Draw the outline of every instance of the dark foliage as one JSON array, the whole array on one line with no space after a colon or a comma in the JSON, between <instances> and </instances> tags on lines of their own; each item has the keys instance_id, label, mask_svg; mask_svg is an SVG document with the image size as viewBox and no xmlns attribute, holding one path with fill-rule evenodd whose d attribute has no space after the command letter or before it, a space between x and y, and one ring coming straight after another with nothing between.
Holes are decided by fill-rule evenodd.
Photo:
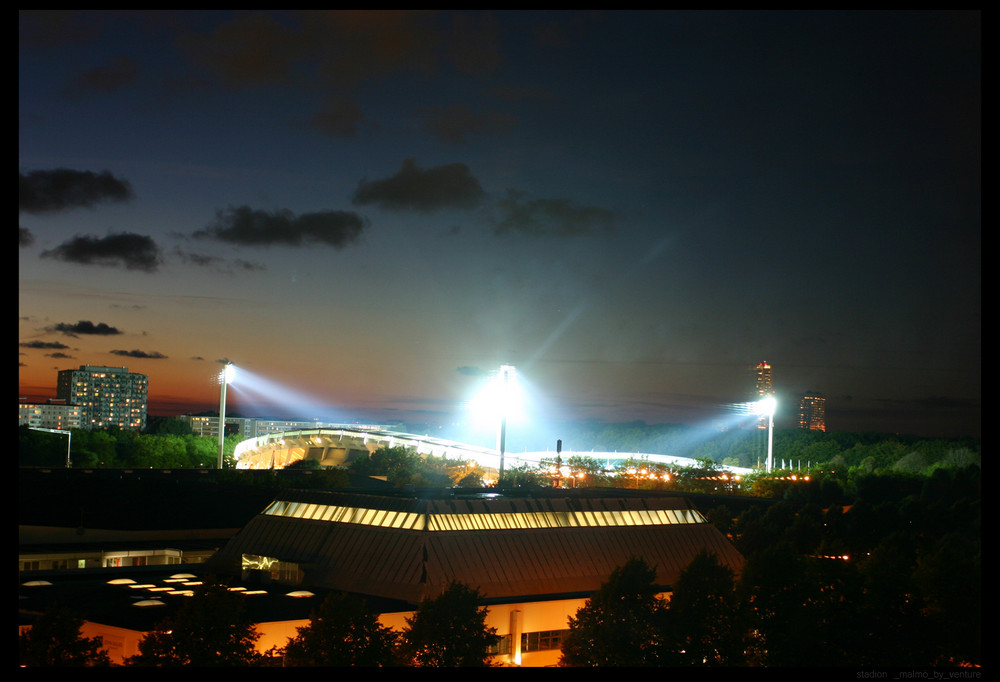
<instances>
[{"instance_id":1,"label":"dark foliage","mask_svg":"<svg viewBox=\"0 0 1000 682\"><path fill-rule=\"evenodd\" d=\"M284 650L284 665L293 667L306 666L340 667L355 666L384 666L392 664L394 660L395 633L379 623L375 614L368 610L363 600L351 595L335 593L328 596L317 611L313 613L307 626L299 628L297 636L289 640Z\"/></svg>"},{"instance_id":2,"label":"dark foliage","mask_svg":"<svg viewBox=\"0 0 1000 682\"><path fill-rule=\"evenodd\" d=\"M498 641L495 628L486 625L487 608L481 606L483 599L478 591L458 582L453 582L437 597L424 600L413 617L407 619L407 627L403 630L400 651L402 663L409 665L435 667L481 667L490 665L490 650Z\"/></svg>"},{"instance_id":3,"label":"dark foliage","mask_svg":"<svg viewBox=\"0 0 1000 682\"><path fill-rule=\"evenodd\" d=\"M109 656L101 649L102 643L101 638L87 638L80 635L84 619L66 607L54 605L41 614L32 624L31 628L18 637L18 652L19 665L23 667L46 667L50 666L75 667L110 666Z\"/></svg>"},{"instance_id":4,"label":"dark foliage","mask_svg":"<svg viewBox=\"0 0 1000 682\"><path fill-rule=\"evenodd\" d=\"M161 623L154 632L148 634L139 642L139 653L127 660L127 665L161 667L238 667L259 665L261 658L256 651L256 642L259 637L255 627L247 618L245 612L244 596L229 591L222 585L204 586L187 600L174 617Z\"/></svg>"}]
</instances>

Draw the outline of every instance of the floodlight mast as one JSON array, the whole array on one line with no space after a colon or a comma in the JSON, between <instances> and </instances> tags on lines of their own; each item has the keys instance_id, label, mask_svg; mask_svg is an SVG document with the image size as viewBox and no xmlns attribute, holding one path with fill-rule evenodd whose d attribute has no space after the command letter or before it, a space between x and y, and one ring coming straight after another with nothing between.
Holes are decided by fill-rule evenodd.
<instances>
[{"instance_id":1,"label":"floodlight mast","mask_svg":"<svg viewBox=\"0 0 1000 682\"><path fill-rule=\"evenodd\" d=\"M769 396L758 402L758 414L765 415L768 417L768 443L766 465L766 472L771 473L773 466L773 440L774 414L776 410L776 400L773 396Z\"/></svg>"},{"instance_id":2,"label":"floodlight mast","mask_svg":"<svg viewBox=\"0 0 1000 682\"><path fill-rule=\"evenodd\" d=\"M220 470L223 468L223 461L226 401L226 386L233 381L235 374L235 367L231 362L227 362L225 366L219 375L220 391L219 426L218 457L218 461L217 465Z\"/></svg>"},{"instance_id":3,"label":"floodlight mast","mask_svg":"<svg viewBox=\"0 0 1000 682\"><path fill-rule=\"evenodd\" d=\"M509 394L510 390L509 386L510 376L514 371L514 367L510 365L501 365L499 372L499 379L501 383L499 390L499 397L501 416L498 435L499 467L497 486L501 488L504 474L504 460L508 405L510 400Z\"/></svg>"}]
</instances>

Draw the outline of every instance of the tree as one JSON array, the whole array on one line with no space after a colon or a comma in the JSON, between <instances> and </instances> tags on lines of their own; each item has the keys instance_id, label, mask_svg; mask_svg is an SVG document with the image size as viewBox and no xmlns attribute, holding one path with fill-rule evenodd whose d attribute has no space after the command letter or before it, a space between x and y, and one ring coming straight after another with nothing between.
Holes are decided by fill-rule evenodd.
<instances>
[{"instance_id":1,"label":"tree","mask_svg":"<svg viewBox=\"0 0 1000 682\"><path fill-rule=\"evenodd\" d=\"M719 562L714 554L701 550L681 574L674 587L669 606L670 643L672 648L671 657L673 663L684 665L731 666L745 664L743 653L747 646L740 620L739 603L736 596L733 571Z\"/></svg>"},{"instance_id":2,"label":"tree","mask_svg":"<svg viewBox=\"0 0 1000 682\"><path fill-rule=\"evenodd\" d=\"M605 485L609 482L609 478L604 472L604 463L592 457L577 455L572 455L567 460L566 464L570 468L571 474L576 481L574 485L580 487L590 487L598 485Z\"/></svg>"},{"instance_id":3,"label":"tree","mask_svg":"<svg viewBox=\"0 0 1000 682\"><path fill-rule=\"evenodd\" d=\"M116 439L106 431L100 430L73 429L73 446L72 459L75 466L84 464L106 466L114 466L119 463L116 451ZM79 449L79 456L76 455Z\"/></svg>"},{"instance_id":4,"label":"tree","mask_svg":"<svg viewBox=\"0 0 1000 682\"><path fill-rule=\"evenodd\" d=\"M151 415L147 417L147 425L144 433L149 434L165 434L186 436L194 434L188 421L178 417L160 416L153 416Z\"/></svg>"},{"instance_id":5,"label":"tree","mask_svg":"<svg viewBox=\"0 0 1000 682\"><path fill-rule=\"evenodd\" d=\"M190 434L183 436L185 442L189 460L192 466L199 468L214 468L217 462L217 456L218 452L216 439L197 436Z\"/></svg>"},{"instance_id":6,"label":"tree","mask_svg":"<svg viewBox=\"0 0 1000 682\"><path fill-rule=\"evenodd\" d=\"M534 467L529 464L523 464L519 466L512 466L505 469L502 484L504 488L545 486L548 483L541 473Z\"/></svg>"},{"instance_id":7,"label":"tree","mask_svg":"<svg viewBox=\"0 0 1000 682\"><path fill-rule=\"evenodd\" d=\"M38 431L29 428L25 423L19 426L19 438L18 453L20 466L66 466L67 436L63 434L56 434Z\"/></svg>"},{"instance_id":8,"label":"tree","mask_svg":"<svg viewBox=\"0 0 1000 682\"><path fill-rule=\"evenodd\" d=\"M746 610L748 627L753 633L749 662L753 665L808 666L817 660L814 614L803 606L809 601L810 586L806 585L803 577L807 572L805 560L799 556L789 542L778 542L749 555L744 565L739 588L740 600Z\"/></svg>"},{"instance_id":9,"label":"tree","mask_svg":"<svg viewBox=\"0 0 1000 682\"><path fill-rule=\"evenodd\" d=\"M458 582L452 582L438 597L425 599L413 617L406 619L407 625L402 634L400 652L403 664L434 667L456 667L460 666L481 667L490 665L490 650L498 641L495 628L488 627L485 621L487 609L481 606L483 598L478 591Z\"/></svg>"},{"instance_id":10,"label":"tree","mask_svg":"<svg viewBox=\"0 0 1000 682\"><path fill-rule=\"evenodd\" d=\"M261 660L254 647L260 634L246 616L243 596L220 585L210 585L202 588L186 601L172 618L166 620L139 642L139 654L128 659L128 665L165 667L180 666L195 666L230 667L255 665Z\"/></svg>"},{"instance_id":11,"label":"tree","mask_svg":"<svg viewBox=\"0 0 1000 682\"><path fill-rule=\"evenodd\" d=\"M647 666L664 664L663 634L665 630L666 602L657 596L659 588L654 584L656 573L643 559L632 559L615 569L607 580L569 620L569 631L563 642L560 664L566 666Z\"/></svg>"},{"instance_id":12,"label":"tree","mask_svg":"<svg viewBox=\"0 0 1000 682\"><path fill-rule=\"evenodd\" d=\"M110 666L110 660L106 652L101 649L103 642L101 637L91 638L82 637L80 631L84 619L65 607L53 605L40 615L26 632L19 635L19 665L31 667L50 666Z\"/></svg>"},{"instance_id":13,"label":"tree","mask_svg":"<svg viewBox=\"0 0 1000 682\"><path fill-rule=\"evenodd\" d=\"M297 629L297 636L289 640L284 650L285 664L289 666L316 666L335 667L358 666L383 666L393 661L396 636L392 630L380 624L376 615L368 610L363 600L351 595L335 593L328 596L317 611L311 614L309 625Z\"/></svg>"},{"instance_id":14,"label":"tree","mask_svg":"<svg viewBox=\"0 0 1000 682\"><path fill-rule=\"evenodd\" d=\"M349 466L350 473L361 476L385 476L388 482L401 486L408 483L416 468L418 456L404 446L388 447L383 446L377 449L367 457L362 457L352 462Z\"/></svg>"},{"instance_id":15,"label":"tree","mask_svg":"<svg viewBox=\"0 0 1000 682\"><path fill-rule=\"evenodd\" d=\"M317 471L323 468L319 460L313 459L300 459L288 465L284 468L294 470L304 470Z\"/></svg>"}]
</instances>

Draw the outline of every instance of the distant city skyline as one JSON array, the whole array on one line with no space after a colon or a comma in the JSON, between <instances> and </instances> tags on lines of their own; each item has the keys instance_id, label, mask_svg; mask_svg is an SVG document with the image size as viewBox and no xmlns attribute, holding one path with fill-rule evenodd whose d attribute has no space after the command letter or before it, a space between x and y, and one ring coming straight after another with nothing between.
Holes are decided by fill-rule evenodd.
<instances>
[{"instance_id":1,"label":"distant city skyline","mask_svg":"<svg viewBox=\"0 0 1000 682\"><path fill-rule=\"evenodd\" d=\"M846 413L835 418L839 423L830 428L825 396L819 391L782 391L775 383L770 362L740 368L745 386L742 394L734 394L731 402L704 407L701 421L648 420L637 417L630 419L595 419L610 423L634 421L645 421L650 424L673 423L712 428L725 422L734 409L742 409L744 397L759 397L761 389L780 398L775 420L777 428L803 428L804 410L818 398L822 403L822 422L825 430L840 431L876 431L933 437L962 436L978 437L978 434L928 430L907 430L885 431L871 425L863 416ZM297 400L284 405L278 402L262 401L254 402L246 394L228 392L227 417L242 418L313 419L317 421L337 421L333 416L340 416L344 422L377 422L449 425L457 420L474 418L458 402L448 410L443 406L437 412L417 411L413 412L366 410L348 406L311 405ZM150 381L148 414L152 416L176 416L206 413L218 414L219 405L218 384L214 395L207 402L187 401L157 401L154 376ZM44 402L50 400L62 400L54 383L52 390L29 395L21 393L21 400ZM283 386L289 394L294 394L294 387ZM55 375L73 370L58 370ZM279 383L273 383L272 388L279 389ZM114 366L128 371L128 366Z\"/></svg>"}]
</instances>

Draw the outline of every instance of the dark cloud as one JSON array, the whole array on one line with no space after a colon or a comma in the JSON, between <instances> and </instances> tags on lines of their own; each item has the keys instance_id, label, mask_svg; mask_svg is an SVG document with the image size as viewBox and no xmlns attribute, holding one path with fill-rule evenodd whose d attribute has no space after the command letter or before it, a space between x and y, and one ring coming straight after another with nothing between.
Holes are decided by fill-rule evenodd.
<instances>
[{"instance_id":1,"label":"dark cloud","mask_svg":"<svg viewBox=\"0 0 1000 682\"><path fill-rule=\"evenodd\" d=\"M19 344L20 347L36 349L66 349L70 347L58 341L54 342L37 341L32 341L28 342L23 342Z\"/></svg>"},{"instance_id":2,"label":"dark cloud","mask_svg":"<svg viewBox=\"0 0 1000 682\"><path fill-rule=\"evenodd\" d=\"M212 255L188 252L176 247L173 253L177 257L183 262L224 272L232 272L233 270L248 271L261 271L266 269L265 265L241 259L227 259Z\"/></svg>"},{"instance_id":3,"label":"dark cloud","mask_svg":"<svg viewBox=\"0 0 1000 682\"><path fill-rule=\"evenodd\" d=\"M253 271L262 271L266 269L266 266L260 263L249 261L242 259L233 259L231 262L231 266L235 267L236 269L250 272Z\"/></svg>"},{"instance_id":4,"label":"dark cloud","mask_svg":"<svg viewBox=\"0 0 1000 682\"><path fill-rule=\"evenodd\" d=\"M118 335L124 333L116 328L103 323L97 323L96 325L90 321L81 321L74 324L70 323L59 323L47 329L47 331L59 332L69 336L75 337L81 335Z\"/></svg>"},{"instance_id":5,"label":"dark cloud","mask_svg":"<svg viewBox=\"0 0 1000 682\"><path fill-rule=\"evenodd\" d=\"M457 368L458 373L468 376L485 376L489 373L480 368L471 366L461 366Z\"/></svg>"},{"instance_id":6,"label":"dark cloud","mask_svg":"<svg viewBox=\"0 0 1000 682\"><path fill-rule=\"evenodd\" d=\"M49 353L45 356L56 359L69 359L73 357L73 356L67 354L62 352L56 351L58 352Z\"/></svg>"},{"instance_id":7,"label":"dark cloud","mask_svg":"<svg viewBox=\"0 0 1000 682\"><path fill-rule=\"evenodd\" d=\"M198 238L209 238L235 244L255 246L283 245L296 246L312 243L324 244L340 249L357 241L368 223L364 218L353 212L335 211L308 213L297 216L287 210L269 212L242 206L218 211L214 224L193 234Z\"/></svg>"},{"instance_id":8,"label":"dark cloud","mask_svg":"<svg viewBox=\"0 0 1000 682\"><path fill-rule=\"evenodd\" d=\"M169 356L167 356L155 351L149 352L139 350L111 350L110 353L114 355L133 358L148 359L165 359Z\"/></svg>"},{"instance_id":9,"label":"dark cloud","mask_svg":"<svg viewBox=\"0 0 1000 682\"><path fill-rule=\"evenodd\" d=\"M369 182L365 179L360 183L352 199L355 204L376 204L391 210L415 210L427 212L447 208L472 209L480 203L484 195L483 190L466 165L461 163L448 164L424 170L419 168L414 159L405 159L398 173L386 179Z\"/></svg>"},{"instance_id":10,"label":"dark cloud","mask_svg":"<svg viewBox=\"0 0 1000 682\"><path fill-rule=\"evenodd\" d=\"M518 120L511 115L493 111L474 111L464 104L460 104L448 107L427 109L424 113L425 119L424 129L444 141L455 144L466 144L468 134L481 133L495 134L503 132L513 127Z\"/></svg>"},{"instance_id":11,"label":"dark cloud","mask_svg":"<svg viewBox=\"0 0 1000 682\"><path fill-rule=\"evenodd\" d=\"M93 41L100 35L100 12L82 10L19 10L19 46L44 50L68 46L76 46Z\"/></svg>"},{"instance_id":12,"label":"dark cloud","mask_svg":"<svg viewBox=\"0 0 1000 682\"><path fill-rule=\"evenodd\" d=\"M300 83L304 78L317 79L320 86L338 89L351 88L364 81L407 72L431 72L440 61L441 32L432 26L433 13L398 11L361 12L353 11L306 11L277 17L262 13L244 14L208 33L186 35L180 42L181 48L194 63L219 77L225 84L240 87L258 87L269 84Z\"/></svg>"},{"instance_id":13,"label":"dark cloud","mask_svg":"<svg viewBox=\"0 0 1000 682\"><path fill-rule=\"evenodd\" d=\"M524 200L519 192L509 191L507 197L500 200L497 204L502 216L496 223L495 229L498 234L510 231L536 235L576 235L593 233L599 229L609 229L615 227L615 214L607 209L593 206L579 206L567 199L546 199Z\"/></svg>"},{"instance_id":14,"label":"dark cloud","mask_svg":"<svg viewBox=\"0 0 1000 682\"><path fill-rule=\"evenodd\" d=\"M19 172L19 211L34 213L52 212L84 207L89 208L100 202L121 202L131 200L134 196L131 186L127 181L117 178L107 171L99 173L61 168L53 170L35 171L25 174Z\"/></svg>"},{"instance_id":15,"label":"dark cloud","mask_svg":"<svg viewBox=\"0 0 1000 682\"><path fill-rule=\"evenodd\" d=\"M106 94L131 86L138 79L139 71L138 66L131 60L122 56L98 67L80 73L73 77L66 87L66 94L77 97L92 93Z\"/></svg>"},{"instance_id":16,"label":"dark cloud","mask_svg":"<svg viewBox=\"0 0 1000 682\"><path fill-rule=\"evenodd\" d=\"M151 237L130 233L116 233L102 238L91 235L78 235L55 248L42 253L40 257L87 265L114 266L122 265L129 270L156 271L162 260L159 248Z\"/></svg>"},{"instance_id":17,"label":"dark cloud","mask_svg":"<svg viewBox=\"0 0 1000 682\"><path fill-rule=\"evenodd\" d=\"M303 44L296 30L263 13L255 13L239 16L229 23L220 26L210 33L184 35L179 42L181 48L193 62L218 76L227 84L243 87L282 82L291 77L295 63L304 57Z\"/></svg>"},{"instance_id":18,"label":"dark cloud","mask_svg":"<svg viewBox=\"0 0 1000 682\"><path fill-rule=\"evenodd\" d=\"M19 226L19 246L28 246L34 242L34 237L32 233L26 228Z\"/></svg>"},{"instance_id":19,"label":"dark cloud","mask_svg":"<svg viewBox=\"0 0 1000 682\"><path fill-rule=\"evenodd\" d=\"M308 122L308 127L319 131L325 134L338 137L354 137L362 120L362 113L360 107L353 101L344 98L330 99Z\"/></svg>"},{"instance_id":20,"label":"dark cloud","mask_svg":"<svg viewBox=\"0 0 1000 682\"><path fill-rule=\"evenodd\" d=\"M489 12L473 14L457 13L450 16L451 23L445 43L450 60L459 71L473 75L482 76L497 70L502 65L501 28L495 15Z\"/></svg>"},{"instance_id":21,"label":"dark cloud","mask_svg":"<svg viewBox=\"0 0 1000 682\"><path fill-rule=\"evenodd\" d=\"M174 253L182 262L204 267L220 267L225 263L225 259L217 256L187 252L183 251L179 249L175 249Z\"/></svg>"}]
</instances>

